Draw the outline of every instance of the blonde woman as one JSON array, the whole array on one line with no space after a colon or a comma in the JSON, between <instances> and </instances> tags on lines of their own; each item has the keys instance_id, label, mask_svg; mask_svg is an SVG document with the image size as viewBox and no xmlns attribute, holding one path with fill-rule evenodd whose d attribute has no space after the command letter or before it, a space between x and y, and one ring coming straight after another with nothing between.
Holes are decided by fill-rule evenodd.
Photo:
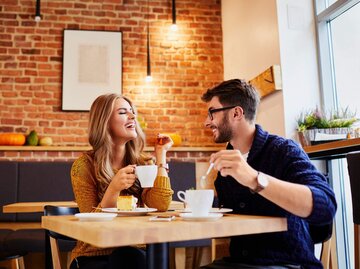
<instances>
[{"instance_id":1,"label":"blonde woman","mask_svg":"<svg viewBox=\"0 0 360 269\"><path fill-rule=\"evenodd\" d=\"M173 192L170 185L170 180L164 166L159 165L157 177L152 188L142 189L134 172L136 165L151 164L153 158L143 153L144 143L144 135L136 120L136 111L131 101L126 97L116 94L106 94L98 97L93 103L90 110L89 129L89 142L93 149L83 154L74 162L71 172L72 185L76 201L81 212L92 212L104 208L116 207L116 203L118 195L133 195L138 198L138 206L146 205L159 211L166 211L171 201ZM145 250L134 247L127 247L103 249L78 241L76 246L72 252L72 262L70 268L79 268L84 269L97 268L145 268ZM158 164L166 164L166 153L173 143L170 137L159 135L155 148L155 156Z\"/></svg>"}]
</instances>

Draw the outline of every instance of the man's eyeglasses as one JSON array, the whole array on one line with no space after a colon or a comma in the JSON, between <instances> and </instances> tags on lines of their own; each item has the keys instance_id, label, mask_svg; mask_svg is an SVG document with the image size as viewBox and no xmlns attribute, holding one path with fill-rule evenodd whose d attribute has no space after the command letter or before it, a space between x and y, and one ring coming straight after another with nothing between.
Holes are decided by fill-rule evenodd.
<instances>
[{"instance_id":1,"label":"man's eyeglasses","mask_svg":"<svg viewBox=\"0 0 360 269\"><path fill-rule=\"evenodd\" d=\"M235 106L221 107L223 108L209 109L208 112L208 116L210 120L213 120L213 113L216 113L217 112L226 110L231 109L237 106L236 104Z\"/></svg>"}]
</instances>

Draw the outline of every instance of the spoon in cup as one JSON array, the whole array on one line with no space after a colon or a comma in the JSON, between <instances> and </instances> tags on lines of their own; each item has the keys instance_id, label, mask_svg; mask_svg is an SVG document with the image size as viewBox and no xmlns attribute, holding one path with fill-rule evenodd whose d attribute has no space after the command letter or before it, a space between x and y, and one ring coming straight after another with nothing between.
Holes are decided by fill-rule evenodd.
<instances>
[{"instance_id":1,"label":"spoon in cup","mask_svg":"<svg viewBox=\"0 0 360 269\"><path fill-rule=\"evenodd\" d=\"M203 187L201 188L206 188L207 186L207 178L209 174L214 166L214 163L210 163L210 164L207 171L206 171L205 175L201 176L200 181L200 185Z\"/></svg>"}]
</instances>

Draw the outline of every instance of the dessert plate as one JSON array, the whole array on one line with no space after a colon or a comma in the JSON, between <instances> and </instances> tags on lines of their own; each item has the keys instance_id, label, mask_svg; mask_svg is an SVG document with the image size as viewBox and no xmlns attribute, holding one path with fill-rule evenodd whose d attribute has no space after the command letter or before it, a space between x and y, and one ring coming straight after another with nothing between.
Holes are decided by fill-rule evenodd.
<instances>
[{"instance_id":1,"label":"dessert plate","mask_svg":"<svg viewBox=\"0 0 360 269\"><path fill-rule=\"evenodd\" d=\"M221 213L210 213L206 216L195 216L191 213L180 213L179 216L183 219L187 221L214 221L219 219L224 215Z\"/></svg>"},{"instance_id":2,"label":"dessert plate","mask_svg":"<svg viewBox=\"0 0 360 269\"><path fill-rule=\"evenodd\" d=\"M210 211L210 213L226 213L234 211L232 210L234 209L226 208L211 208ZM175 210L175 211L183 213L191 213L191 210L189 209L181 209L179 210Z\"/></svg>"},{"instance_id":3,"label":"dessert plate","mask_svg":"<svg viewBox=\"0 0 360 269\"><path fill-rule=\"evenodd\" d=\"M102 208L102 210L103 212L116 213L119 215L117 216L140 216L145 215L148 213L157 211L157 209L153 208L144 208L140 207L133 210L119 210L116 208Z\"/></svg>"},{"instance_id":4,"label":"dessert plate","mask_svg":"<svg viewBox=\"0 0 360 269\"><path fill-rule=\"evenodd\" d=\"M115 218L118 215L115 213L78 213L74 215L77 218L81 221L109 221Z\"/></svg>"}]
</instances>

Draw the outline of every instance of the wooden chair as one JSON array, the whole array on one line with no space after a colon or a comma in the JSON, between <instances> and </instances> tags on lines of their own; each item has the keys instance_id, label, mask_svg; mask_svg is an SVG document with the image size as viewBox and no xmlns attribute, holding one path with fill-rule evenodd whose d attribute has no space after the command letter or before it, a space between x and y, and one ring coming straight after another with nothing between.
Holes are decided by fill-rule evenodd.
<instances>
[{"instance_id":1,"label":"wooden chair","mask_svg":"<svg viewBox=\"0 0 360 269\"><path fill-rule=\"evenodd\" d=\"M204 257L204 249L208 248L210 253L212 239L200 239L198 240L191 240L175 242L170 242L170 268L174 268L178 269L183 268L193 268L191 269L199 268ZM170 175L172 189L174 190L173 200L178 201L177 191L182 190L186 190L192 188L199 188L198 180L207 170L209 163L187 162L170 162L169 177ZM191 254L187 256L187 252L192 252ZM192 257L191 262L188 261L190 257Z\"/></svg>"},{"instance_id":2,"label":"wooden chair","mask_svg":"<svg viewBox=\"0 0 360 269\"><path fill-rule=\"evenodd\" d=\"M0 252L0 262L5 261L10 261L10 259L13 263L11 268L21 269L25 269L24 258L23 258L26 253L20 253L4 252Z\"/></svg>"},{"instance_id":3,"label":"wooden chair","mask_svg":"<svg viewBox=\"0 0 360 269\"><path fill-rule=\"evenodd\" d=\"M360 269L360 152L355 152L347 155L348 170L350 182L351 191L352 199L352 205L354 229L354 257L355 261L354 264L356 269Z\"/></svg>"},{"instance_id":4,"label":"wooden chair","mask_svg":"<svg viewBox=\"0 0 360 269\"><path fill-rule=\"evenodd\" d=\"M337 264L332 257L336 257L336 255L332 254L332 248L334 247L335 233L334 224L332 223L328 223L330 224L316 226L318 225L311 225L309 226L310 230L310 234L313 240L314 244L320 244L321 242L321 248L320 259L322 263L324 269L328 269L333 268L332 264Z\"/></svg>"},{"instance_id":5,"label":"wooden chair","mask_svg":"<svg viewBox=\"0 0 360 269\"><path fill-rule=\"evenodd\" d=\"M68 266L61 266L60 252L59 245L59 240L64 240L69 243L66 250L70 250L71 248L75 246L76 240L72 238L47 230L46 231L46 239L47 245L45 250L46 260L46 267L56 269L66 268ZM61 207L48 205L44 207L44 216L63 215L72 215L79 212L79 208L65 207ZM48 248L50 244L50 249ZM51 253L51 258L49 257ZM52 263L52 268L51 266Z\"/></svg>"},{"instance_id":6,"label":"wooden chair","mask_svg":"<svg viewBox=\"0 0 360 269\"><path fill-rule=\"evenodd\" d=\"M7 261L11 262L11 268L21 269L25 269L24 258L23 258L27 253L23 251L10 251L5 249L4 246L7 236L13 232L12 230L7 229L4 229L0 230L0 262Z\"/></svg>"}]
</instances>

